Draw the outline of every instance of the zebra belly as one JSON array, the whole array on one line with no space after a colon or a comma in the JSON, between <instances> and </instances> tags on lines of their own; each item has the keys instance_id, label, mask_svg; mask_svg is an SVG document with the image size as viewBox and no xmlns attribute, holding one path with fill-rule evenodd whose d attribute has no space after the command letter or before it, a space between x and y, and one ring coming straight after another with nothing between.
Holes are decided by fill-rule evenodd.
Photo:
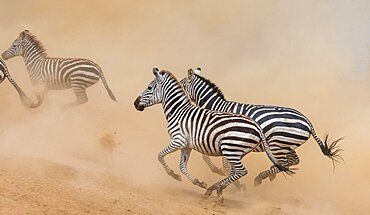
<instances>
[{"instance_id":1,"label":"zebra belly","mask_svg":"<svg viewBox=\"0 0 370 215\"><path fill-rule=\"evenodd\" d=\"M210 156L222 156L222 154L220 148L218 144L205 144L201 142L196 142L198 143L191 142L193 143L188 144L188 148L194 149L196 151L202 154Z\"/></svg>"},{"instance_id":2,"label":"zebra belly","mask_svg":"<svg viewBox=\"0 0 370 215\"><path fill-rule=\"evenodd\" d=\"M69 89L71 88L71 84L70 80L61 80L57 78L48 77L44 77L44 81L42 82L46 83L47 88L50 90L56 90Z\"/></svg>"},{"instance_id":3,"label":"zebra belly","mask_svg":"<svg viewBox=\"0 0 370 215\"><path fill-rule=\"evenodd\" d=\"M48 85L48 89L51 90L59 90L70 89L71 87L71 85Z\"/></svg>"}]
</instances>

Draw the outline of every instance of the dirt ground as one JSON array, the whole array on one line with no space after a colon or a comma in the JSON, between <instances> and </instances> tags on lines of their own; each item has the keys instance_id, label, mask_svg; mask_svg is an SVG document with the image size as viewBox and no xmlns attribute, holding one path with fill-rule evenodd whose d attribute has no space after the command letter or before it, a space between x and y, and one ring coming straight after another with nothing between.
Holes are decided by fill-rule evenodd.
<instances>
[{"instance_id":1,"label":"dirt ground","mask_svg":"<svg viewBox=\"0 0 370 215\"><path fill-rule=\"evenodd\" d=\"M50 91L41 107L34 110L28 110L23 107L13 87L5 80L0 87L0 214L262 214L276 215L285 214L366 214L370 211L369 126L370 121L369 20L369 1L301 1L285 3L274 1L234 1L227 4L222 1L183 1L86 1L1 1L2 15L0 43L0 51L6 50L22 30L29 29L44 45L49 55L59 57L82 57L91 59L102 67L108 83L117 98L117 103L111 100L100 81L87 90L89 102L63 112L60 107L76 99L71 91ZM333 169L331 161L323 156L317 144L312 138L296 151L301 159L296 175L292 177L280 175L272 182L266 180L258 187L253 187L253 179L261 171L272 165L265 154L249 154L243 161L250 172L240 180L248 187L244 193L231 186L224 191L225 202L222 206L214 204L215 196L204 198L202 189L194 186L183 176L182 182L175 181L166 174L157 158L157 154L169 141L162 109L159 105L138 113L132 103L154 77L150 70L154 66L172 71L179 78L185 77L187 68L201 66L203 74L219 86L227 99L256 104L271 104L296 108L310 119L321 138L328 132L332 140L344 136L342 143L344 162ZM11 74L28 95L33 98L33 91L22 59L19 57L6 61ZM198 152L193 152L189 162L189 171L209 185L221 179L209 171ZM165 157L172 169L179 173L179 152ZM219 158L212 158L217 164L221 163Z\"/></svg>"}]
</instances>

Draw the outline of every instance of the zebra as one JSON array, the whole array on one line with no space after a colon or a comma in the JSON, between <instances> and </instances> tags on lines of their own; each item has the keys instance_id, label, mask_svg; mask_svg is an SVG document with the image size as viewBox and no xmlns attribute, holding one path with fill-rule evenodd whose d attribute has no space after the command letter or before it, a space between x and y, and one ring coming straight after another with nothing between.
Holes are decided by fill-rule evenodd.
<instances>
[{"instance_id":1,"label":"zebra","mask_svg":"<svg viewBox=\"0 0 370 215\"><path fill-rule=\"evenodd\" d=\"M186 77L180 81L180 83L191 100L201 107L207 109L224 112L239 114L247 116L251 118L257 122L263 130L273 154L279 161L281 165L288 167L299 164L300 159L294 150L303 144L312 136L318 144L323 154L331 159L333 163L333 169L336 162L344 161L340 154L343 150L339 147L338 142L344 138L337 139L330 144L328 143L328 134L323 141L318 137L311 122L303 114L296 110L291 108L265 105L261 105L245 104L226 100L220 89L213 83L200 75L201 68L198 67L195 71L190 68ZM271 166L271 168L262 172L254 179L254 186L260 185L264 179L269 178L272 182L280 171L276 166ZM213 172L224 175L224 171L218 168L213 164L208 156L203 155L203 158ZM259 146L253 152L261 152L265 150ZM224 167L227 167L227 161L223 160Z\"/></svg>"},{"instance_id":2,"label":"zebra","mask_svg":"<svg viewBox=\"0 0 370 215\"><path fill-rule=\"evenodd\" d=\"M77 100L65 106L66 109L80 104L87 103L88 99L86 92L86 88L96 83L100 79L101 79L111 99L117 101L113 93L110 89L107 83L100 67L90 60L77 58L56 58L48 57L45 49L40 41L29 30L25 30L20 33L18 38L13 43L10 48L3 53L2 56L4 60L17 56L22 56L30 77L32 83L38 90L38 95L43 99L48 90L72 89L77 98Z\"/></svg>"},{"instance_id":3,"label":"zebra","mask_svg":"<svg viewBox=\"0 0 370 215\"><path fill-rule=\"evenodd\" d=\"M37 102L33 102L24 92L12 78L9 73L6 65L4 61L0 58L0 83L2 83L6 77L9 81L14 87L18 93L21 100L24 105L29 108L36 108L40 106L42 101L40 97L37 97Z\"/></svg>"},{"instance_id":4,"label":"zebra","mask_svg":"<svg viewBox=\"0 0 370 215\"><path fill-rule=\"evenodd\" d=\"M254 121L247 117L230 113L225 113L208 110L198 107L192 103L173 74L166 70L159 71L158 67L153 67L153 72L155 78L148 86L141 95L138 96L134 103L135 108L139 111L143 111L147 107L161 103L168 123L167 129L171 139L171 143L159 152L158 159L168 174L175 179L181 181L181 176L175 173L167 164L164 159L165 156L178 150L181 150L180 168L181 172L195 185L207 189L207 184L190 175L187 169L187 163L192 149L204 154L211 156L224 156L230 164L231 170L227 177L208 188L205 195L211 195L215 189L217 192L218 201L223 201L223 190L231 183L247 174L247 170L241 161L244 155L250 152L258 146L261 141L270 160L276 165L279 170L292 174L292 171L278 163L271 153L261 128Z\"/></svg>"}]
</instances>

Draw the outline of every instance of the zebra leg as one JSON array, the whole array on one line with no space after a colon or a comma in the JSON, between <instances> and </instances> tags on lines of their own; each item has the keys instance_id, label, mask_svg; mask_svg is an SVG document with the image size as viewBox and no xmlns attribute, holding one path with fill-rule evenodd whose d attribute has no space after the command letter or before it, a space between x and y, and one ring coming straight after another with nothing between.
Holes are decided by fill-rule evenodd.
<instances>
[{"instance_id":1,"label":"zebra leg","mask_svg":"<svg viewBox=\"0 0 370 215\"><path fill-rule=\"evenodd\" d=\"M170 144L163 149L162 149L158 155L158 159L159 161L162 165L166 171L168 175L169 175L175 179L179 181L181 181L181 176L178 174L174 173L174 172L167 164L164 159L165 156L176 151L180 149L180 147L175 144L174 145L172 141Z\"/></svg>"},{"instance_id":2,"label":"zebra leg","mask_svg":"<svg viewBox=\"0 0 370 215\"><path fill-rule=\"evenodd\" d=\"M214 184L210 187L206 191L205 195L211 195L213 191L213 190L217 190L217 197L221 203L223 200L223 196L222 198L223 193L223 189L224 189L230 184L237 180L248 173L247 169L245 167L241 161L241 156L235 157L237 156L232 156L228 157L229 156L226 157L229 162L231 166L231 171L229 175L224 179Z\"/></svg>"},{"instance_id":3,"label":"zebra leg","mask_svg":"<svg viewBox=\"0 0 370 215\"><path fill-rule=\"evenodd\" d=\"M254 180L254 185L257 186L261 184L263 179L269 178L270 181L272 181L276 178L276 174L280 172L280 170L274 165L270 167L271 168L260 173L259 174ZM280 158L278 159L280 163L284 164L284 166L291 167L289 166L297 165L300 161L299 157L298 156L295 151L290 151L292 152L287 153L284 160Z\"/></svg>"},{"instance_id":4,"label":"zebra leg","mask_svg":"<svg viewBox=\"0 0 370 215\"><path fill-rule=\"evenodd\" d=\"M34 93L36 96L36 102L32 101L17 85L16 88L16 89L18 92L22 102L25 107L32 109L39 107L41 105L48 90L47 86L41 82L42 83L34 83L34 89L35 89ZM16 86L15 82L14 83Z\"/></svg>"},{"instance_id":5,"label":"zebra leg","mask_svg":"<svg viewBox=\"0 0 370 215\"><path fill-rule=\"evenodd\" d=\"M74 86L72 83L72 88L77 98L77 100L73 102L66 105L64 105L62 109L64 109L65 110L70 108L87 102L88 100L88 98L86 92L86 88L81 86Z\"/></svg>"},{"instance_id":6,"label":"zebra leg","mask_svg":"<svg viewBox=\"0 0 370 215\"><path fill-rule=\"evenodd\" d=\"M225 173L230 174L232 166L231 168L231 166L227 159L224 156L222 160L223 162L223 166L224 172L227 172ZM246 185L241 183L240 182L239 180L235 180L232 184L240 191L246 191Z\"/></svg>"},{"instance_id":7,"label":"zebra leg","mask_svg":"<svg viewBox=\"0 0 370 215\"><path fill-rule=\"evenodd\" d=\"M213 164L213 163L208 155L203 155L202 157L203 159L211 170L213 172L220 175L225 176L226 176L225 172L220 168L219 168Z\"/></svg>"},{"instance_id":8,"label":"zebra leg","mask_svg":"<svg viewBox=\"0 0 370 215\"><path fill-rule=\"evenodd\" d=\"M202 156L202 157L211 170L213 172L220 175L225 176L229 174L230 172L231 167L229 163L225 157L222 157L223 167L224 168L218 168L218 167L214 165L209 156L205 155ZM244 191L246 190L246 186L245 185L240 183L241 182L237 180L233 183L237 188L239 190Z\"/></svg>"},{"instance_id":9,"label":"zebra leg","mask_svg":"<svg viewBox=\"0 0 370 215\"><path fill-rule=\"evenodd\" d=\"M224 157L222 157L223 168L222 172L223 171L225 176L229 174L230 174L231 170L231 166L227 159ZM233 183L234 187L235 185L237 189L241 191L245 191L246 190L246 186L243 184L241 184L239 180L235 180Z\"/></svg>"},{"instance_id":10,"label":"zebra leg","mask_svg":"<svg viewBox=\"0 0 370 215\"><path fill-rule=\"evenodd\" d=\"M187 149L183 148L184 149L181 149L180 169L183 174L186 175L189 180L195 185L205 189L207 188L207 184L206 183L201 181L196 178L195 178L188 173L187 167L187 163L189 159L191 151L191 149Z\"/></svg>"}]
</instances>

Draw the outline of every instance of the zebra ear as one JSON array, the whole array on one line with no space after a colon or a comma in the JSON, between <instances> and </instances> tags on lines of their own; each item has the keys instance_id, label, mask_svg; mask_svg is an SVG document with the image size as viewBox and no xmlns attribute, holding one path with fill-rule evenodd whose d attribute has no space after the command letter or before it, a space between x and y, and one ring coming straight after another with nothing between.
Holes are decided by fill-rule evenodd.
<instances>
[{"instance_id":1,"label":"zebra ear","mask_svg":"<svg viewBox=\"0 0 370 215\"><path fill-rule=\"evenodd\" d=\"M154 75L157 77L159 73L159 71L158 67L154 66L152 70Z\"/></svg>"},{"instance_id":2,"label":"zebra ear","mask_svg":"<svg viewBox=\"0 0 370 215\"><path fill-rule=\"evenodd\" d=\"M156 75L157 75L159 71L158 67L154 66L153 67L153 74Z\"/></svg>"},{"instance_id":3,"label":"zebra ear","mask_svg":"<svg viewBox=\"0 0 370 215\"><path fill-rule=\"evenodd\" d=\"M200 75L201 71L201 68L199 67L198 66L194 72L196 75Z\"/></svg>"},{"instance_id":4,"label":"zebra ear","mask_svg":"<svg viewBox=\"0 0 370 215\"><path fill-rule=\"evenodd\" d=\"M191 79L194 74L194 72L192 68L191 67L188 71L188 74L187 75L188 79Z\"/></svg>"},{"instance_id":5,"label":"zebra ear","mask_svg":"<svg viewBox=\"0 0 370 215\"><path fill-rule=\"evenodd\" d=\"M21 38L25 38L25 36L30 32L27 30L25 30L21 32L20 35Z\"/></svg>"}]
</instances>

